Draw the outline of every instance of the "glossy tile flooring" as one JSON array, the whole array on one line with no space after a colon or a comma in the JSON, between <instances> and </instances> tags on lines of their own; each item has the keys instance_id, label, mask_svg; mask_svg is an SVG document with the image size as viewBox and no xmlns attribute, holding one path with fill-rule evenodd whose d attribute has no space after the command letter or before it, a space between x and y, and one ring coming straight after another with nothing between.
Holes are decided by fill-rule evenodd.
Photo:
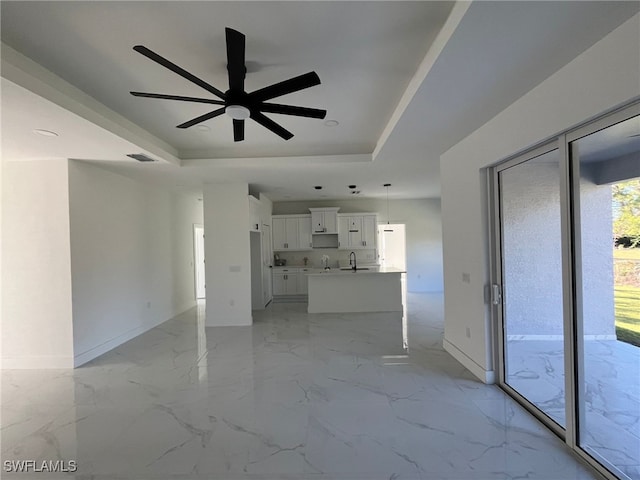
<instances>
[{"instance_id":1,"label":"glossy tile flooring","mask_svg":"<svg viewBox=\"0 0 640 480\"><path fill-rule=\"evenodd\" d=\"M584 403L580 443L582 447L616 466L631 479L640 480L640 348L626 343L614 340L592 340L584 342L584 386L580 389ZM529 399L558 423L565 425L564 346L562 340L514 340L507 344L509 371L507 381L514 389Z\"/></svg>"},{"instance_id":2,"label":"glossy tile flooring","mask_svg":"<svg viewBox=\"0 0 640 480\"><path fill-rule=\"evenodd\" d=\"M409 294L406 321L398 314L307 314L305 304L290 303L273 305L263 312L254 312L254 326L204 328L202 307L186 312L76 370L2 372L2 460L28 459L77 461L76 479L166 479L245 479L390 480L413 479L599 479L551 433L499 389L479 382L442 349L442 295ZM5 475L3 478L73 478L71 474L24 474ZM403 329L409 346L404 348Z\"/></svg>"}]
</instances>

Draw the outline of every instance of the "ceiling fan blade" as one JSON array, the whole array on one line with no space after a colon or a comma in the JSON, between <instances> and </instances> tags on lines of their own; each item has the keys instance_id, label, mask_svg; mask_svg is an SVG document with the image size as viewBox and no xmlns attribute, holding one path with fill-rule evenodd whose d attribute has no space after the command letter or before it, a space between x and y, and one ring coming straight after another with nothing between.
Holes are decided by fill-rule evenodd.
<instances>
[{"instance_id":1,"label":"ceiling fan blade","mask_svg":"<svg viewBox=\"0 0 640 480\"><path fill-rule=\"evenodd\" d=\"M266 103L261 103L257 107L260 111L264 112L305 117L323 119L325 118L327 111L319 109L286 105Z\"/></svg>"},{"instance_id":2,"label":"ceiling fan blade","mask_svg":"<svg viewBox=\"0 0 640 480\"><path fill-rule=\"evenodd\" d=\"M236 90L244 92L244 80L246 75L245 56L245 35L237 31L230 28L226 28L227 61L227 65L229 80L229 89Z\"/></svg>"},{"instance_id":3,"label":"ceiling fan blade","mask_svg":"<svg viewBox=\"0 0 640 480\"><path fill-rule=\"evenodd\" d=\"M255 91L249 94L250 101L260 102L318 85L321 83L317 73L313 72L309 72L309 73L292 78Z\"/></svg>"},{"instance_id":4,"label":"ceiling fan blade","mask_svg":"<svg viewBox=\"0 0 640 480\"><path fill-rule=\"evenodd\" d=\"M139 97L174 100L201 103L220 105L225 105L225 102L221 100L216 100L201 98L182 96L162 94L139 92L131 91L130 93L134 96Z\"/></svg>"},{"instance_id":5,"label":"ceiling fan blade","mask_svg":"<svg viewBox=\"0 0 640 480\"><path fill-rule=\"evenodd\" d=\"M266 128L270 130L284 139L288 140L293 137L293 134L284 128L261 113L257 111L253 110L251 113L251 118Z\"/></svg>"},{"instance_id":6,"label":"ceiling fan blade","mask_svg":"<svg viewBox=\"0 0 640 480\"><path fill-rule=\"evenodd\" d=\"M208 113L195 118L189 121L179 125L176 127L179 128L184 129L205 121L216 117L225 113L225 107L218 109Z\"/></svg>"},{"instance_id":7,"label":"ceiling fan blade","mask_svg":"<svg viewBox=\"0 0 640 480\"><path fill-rule=\"evenodd\" d=\"M233 119L233 123L234 141L235 142L243 141L244 140L244 136L245 122L244 120Z\"/></svg>"},{"instance_id":8,"label":"ceiling fan blade","mask_svg":"<svg viewBox=\"0 0 640 480\"><path fill-rule=\"evenodd\" d=\"M133 47L134 50L159 64L179 75L206 90L212 93L221 99L225 99L225 94L216 88L168 60L149 49L141 45L137 45Z\"/></svg>"}]
</instances>

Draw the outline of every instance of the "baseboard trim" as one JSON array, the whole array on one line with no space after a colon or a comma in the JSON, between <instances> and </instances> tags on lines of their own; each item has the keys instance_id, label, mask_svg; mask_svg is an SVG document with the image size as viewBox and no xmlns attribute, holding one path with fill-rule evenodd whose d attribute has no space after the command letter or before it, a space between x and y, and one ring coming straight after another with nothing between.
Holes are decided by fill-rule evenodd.
<instances>
[{"instance_id":1,"label":"baseboard trim","mask_svg":"<svg viewBox=\"0 0 640 480\"><path fill-rule=\"evenodd\" d=\"M482 382L488 384L494 384L496 381L495 370L486 370L478 364L452 343L445 339L443 341L443 348L460 363Z\"/></svg>"},{"instance_id":2,"label":"baseboard trim","mask_svg":"<svg viewBox=\"0 0 640 480\"><path fill-rule=\"evenodd\" d=\"M74 365L74 359L70 356L30 356L26 357L3 357L1 368L5 369L72 369Z\"/></svg>"},{"instance_id":3,"label":"baseboard trim","mask_svg":"<svg viewBox=\"0 0 640 480\"><path fill-rule=\"evenodd\" d=\"M73 365L75 369L132 339L179 315L196 306L195 302L186 307L182 306L178 312L163 320L134 328L108 340L87 350L82 353L75 355Z\"/></svg>"}]
</instances>

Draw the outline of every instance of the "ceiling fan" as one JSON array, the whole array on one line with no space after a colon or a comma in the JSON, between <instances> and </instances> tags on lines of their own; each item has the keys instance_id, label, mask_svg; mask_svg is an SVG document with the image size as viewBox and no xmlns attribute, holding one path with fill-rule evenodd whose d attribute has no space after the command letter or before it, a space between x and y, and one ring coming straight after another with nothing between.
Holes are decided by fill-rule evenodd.
<instances>
[{"instance_id":1,"label":"ceiling fan","mask_svg":"<svg viewBox=\"0 0 640 480\"><path fill-rule=\"evenodd\" d=\"M244 141L244 120L250 118L287 141L292 138L293 134L263 114L263 112L322 119L326 117L326 110L271 103L265 101L321 84L317 72L310 72L248 93L243 89L247 70L245 63L245 35L231 28L226 28L227 66L229 81L229 88L225 93L144 46L140 45L133 47L134 50L211 93L221 100L203 98L131 91L131 95L141 97L203 103L222 106L217 109L178 125L177 128L185 129L221 115L225 113L233 119L234 142Z\"/></svg>"}]
</instances>

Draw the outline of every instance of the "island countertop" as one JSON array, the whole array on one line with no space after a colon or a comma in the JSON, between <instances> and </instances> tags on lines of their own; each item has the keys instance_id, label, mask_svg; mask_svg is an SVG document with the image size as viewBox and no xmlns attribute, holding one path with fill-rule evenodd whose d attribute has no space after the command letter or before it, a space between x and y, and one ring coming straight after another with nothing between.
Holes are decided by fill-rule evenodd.
<instances>
[{"instance_id":1,"label":"island countertop","mask_svg":"<svg viewBox=\"0 0 640 480\"><path fill-rule=\"evenodd\" d=\"M364 266L356 271L350 270L332 269L319 272L308 272L306 275L308 279L308 313L369 312L389 312L402 311L402 274L406 272L400 269L387 267L372 267Z\"/></svg>"},{"instance_id":2,"label":"island countertop","mask_svg":"<svg viewBox=\"0 0 640 480\"><path fill-rule=\"evenodd\" d=\"M344 270L339 268L326 270L319 270L315 269L305 274L308 276L334 276L355 275L388 274L398 274L405 273L407 271L391 267L368 267L364 266L359 268L355 271L351 269Z\"/></svg>"}]
</instances>

